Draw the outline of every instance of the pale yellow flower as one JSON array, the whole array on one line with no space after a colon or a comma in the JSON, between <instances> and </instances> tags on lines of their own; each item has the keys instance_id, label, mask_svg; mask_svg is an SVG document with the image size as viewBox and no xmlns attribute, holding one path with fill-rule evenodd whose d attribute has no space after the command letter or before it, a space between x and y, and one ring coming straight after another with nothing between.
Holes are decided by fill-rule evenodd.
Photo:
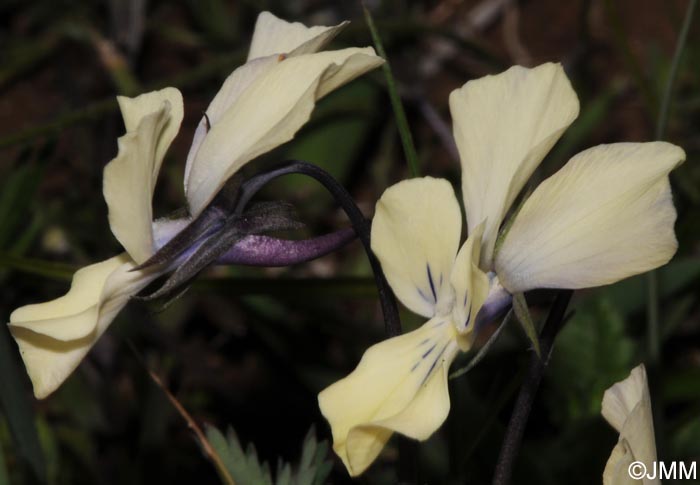
<instances>
[{"instance_id":1,"label":"pale yellow flower","mask_svg":"<svg viewBox=\"0 0 700 485\"><path fill-rule=\"evenodd\" d=\"M105 167L103 192L108 206L110 228L127 252L108 260L85 267L75 273L70 291L65 296L49 302L25 306L14 311L10 317L10 328L19 348L37 397L42 398L54 391L72 372L130 298L163 273L167 268L129 271L145 261L188 223L188 219L167 222L153 220L151 201L159 170L166 152L179 129L183 116L182 96L177 89L168 88L132 98L119 97L119 104L127 133L120 138L118 156ZM317 100L351 80L380 65L383 61L368 47L319 52L346 23L331 27L320 26L308 28L298 23L288 23L264 11L258 18L247 62L229 76L209 107L197 130L187 159L185 189L191 217L199 215L231 175L252 159L290 140L309 118Z\"/></svg>"},{"instance_id":2,"label":"pale yellow flower","mask_svg":"<svg viewBox=\"0 0 700 485\"><path fill-rule=\"evenodd\" d=\"M654 473L654 464L657 458L651 405L646 372L644 365L640 365L633 369L628 377L609 388L604 395L602 405L602 415L620 434L619 439L606 465L603 476L603 485L657 485L661 483L658 473ZM631 470L630 466L635 462L641 462L647 470L642 479L632 478L642 469L636 468ZM647 478L647 474L657 477L653 479Z\"/></svg>"},{"instance_id":3,"label":"pale yellow flower","mask_svg":"<svg viewBox=\"0 0 700 485\"><path fill-rule=\"evenodd\" d=\"M596 146L573 157L562 169L539 185L522 207L496 255L494 246L504 218L532 172L578 114L579 102L560 64L545 64L530 70L517 65L503 73L468 82L450 95L450 105L462 167L462 190L469 236L460 249L462 215L452 187L447 181L428 177L403 181L386 190L377 205L372 227L372 246L397 297L406 307L430 320L417 330L380 343L368 349L355 371L319 394L319 404L332 429L335 450L352 476L362 473L378 455L393 432L425 441L445 420L450 408L447 384L448 369L459 350L466 351L473 342L476 316L482 311L481 320L510 304L511 294L537 288L582 288L607 284L657 267L669 261L677 247L673 226L676 217L667 174L686 157L682 149L664 142L626 143Z\"/></svg>"}]
</instances>

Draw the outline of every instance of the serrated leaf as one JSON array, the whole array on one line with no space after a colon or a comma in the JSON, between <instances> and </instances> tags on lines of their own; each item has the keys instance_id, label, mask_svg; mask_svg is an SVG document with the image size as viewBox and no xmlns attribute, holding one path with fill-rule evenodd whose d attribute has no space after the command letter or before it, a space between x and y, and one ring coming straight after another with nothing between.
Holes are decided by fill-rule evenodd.
<instances>
[{"instance_id":1,"label":"serrated leaf","mask_svg":"<svg viewBox=\"0 0 700 485\"><path fill-rule=\"evenodd\" d=\"M317 447L317 444L315 436L315 430L313 425L306 434L303 444L302 456L300 462L300 469L306 469L310 467L315 456Z\"/></svg>"},{"instance_id":2,"label":"serrated leaf","mask_svg":"<svg viewBox=\"0 0 700 485\"><path fill-rule=\"evenodd\" d=\"M206 437L213 449L221 460L222 467L215 463L216 468L223 483L230 485L235 485L232 475L232 471L239 462L239 458L233 454L229 448L229 444L224 436L218 429L213 426L206 425L205 428Z\"/></svg>"},{"instance_id":3,"label":"serrated leaf","mask_svg":"<svg viewBox=\"0 0 700 485\"><path fill-rule=\"evenodd\" d=\"M30 465L35 475L41 482L45 482L47 477L47 470L43 451L41 447L35 422L34 407L29 397L25 383L20 377L24 372L14 357L15 351L12 345L8 327L3 324L0 329L0 403L7 419L17 451Z\"/></svg>"},{"instance_id":4,"label":"serrated leaf","mask_svg":"<svg viewBox=\"0 0 700 485\"><path fill-rule=\"evenodd\" d=\"M530 313L525 297L523 293L515 293L513 296L513 311L526 336L531 343L537 355L541 358L540 346L538 332Z\"/></svg>"},{"instance_id":5,"label":"serrated leaf","mask_svg":"<svg viewBox=\"0 0 700 485\"><path fill-rule=\"evenodd\" d=\"M292 470L290 464L284 463L280 460L278 467L276 485L293 485L292 478Z\"/></svg>"},{"instance_id":6,"label":"serrated leaf","mask_svg":"<svg viewBox=\"0 0 700 485\"><path fill-rule=\"evenodd\" d=\"M302 454L299 465L296 469L290 464L278 459L276 470L276 480L273 482L269 466L267 462L261 464L254 444L248 443L245 453L233 428L229 427L226 439L216 428L207 425L206 430L207 438L211 445L221 458L223 464L237 485L303 485L319 485L324 484L332 469L332 462L327 461L328 443L324 441L319 443L316 438L313 426L308 432L302 445Z\"/></svg>"}]
</instances>

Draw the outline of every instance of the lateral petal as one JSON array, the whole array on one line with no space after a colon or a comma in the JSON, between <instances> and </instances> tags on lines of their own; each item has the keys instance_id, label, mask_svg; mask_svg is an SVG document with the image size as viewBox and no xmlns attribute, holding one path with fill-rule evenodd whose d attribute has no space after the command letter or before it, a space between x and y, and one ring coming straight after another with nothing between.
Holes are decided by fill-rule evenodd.
<instances>
[{"instance_id":1,"label":"lateral petal","mask_svg":"<svg viewBox=\"0 0 700 485\"><path fill-rule=\"evenodd\" d=\"M395 294L404 305L415 313L429 318L435 315L439 303L444 301L447 307L450 290L448 281L459 245L461 233L462 215L451 184L443 179L426 177L404 180L388 188L378 201L372 224L371 245Z\"/></svg>"},{"instance_id":2,"label":"lateral petal","mask_svg":"<svg viewBox=\"0 0 700 485\"><path fill-rule=\"evenodd\" d=\"M119 154L104 168L103 192L109 211L109 221L112 232L135 261L140 263L146 260L153 252L152 217L152 198L161 164L167 150L178 131L183 117L183 107L181 93L173 88L167 88L162 90L144 94L135 98L118 97L127 132L118 140Z\"/></svg>"},{"instance_id":3,"label":"lateral petal","mask_svg":"<svg viewBox=\"0 0 700 485\"><path fill-rule=\"evenodd\" d=\"M452 92L449 100L454 126L453 130L462 165L462 188L470 235L481 221L486 221L481 258L481 269L490 270L494 246L501 222L516 197L532 173L564 131L579 114L579 101L560 64L547 63L532 69L515 66L502 73L467 82L463 87Z\"/></svg>"},{"instance_id":4,"label":"lateral petal","mask_svg":"<svg viewBox=\"0 0 700 485\"><path fill-rule=\"evenodd\" d=\"M318 398L321 412L331 425L334 443L333 448L343 461L350 475L356 476L362 473L377 457L394 431L415 439L426 440L442 424L448 415L450 404L447 383L448 369L458 350L456 329L448 318L434 318L415 331L384 341L369 348L355 370L345 378L333 384L320 393Z\"/></svg>"},{"instance_id":5,"label":"lateral petal","mask_svg":"<svg viewBox=\"0 0 700 485\"><path fill-rule=\"evenodd\" d=\"M622 143L594 147L575 156L558 172L543 182L523 205L496 257L496 270L503 286L512 293L537 288L565 288L574 289L604 285L656 268L666 263L675 253L677 245L673 227L676 216L667 174L686 158L683 149L664 142Z\"/></svg>"},{"instance_id":6,"label":"lateral petal","mask_svg":"<svg viewBox=\"0 0 700 485\"><path fill-rule=\"evenodd\" d=\"M9 327L16 341L29 376L33 384L35 396L41 399L53 392L73 371L131 297L140 291L158 275L152 272L129 271L136 266L128 254L124 253L108 260L85 267L76 272L69 292L64 296L49 302L24 306L11 313Z\"/></svg>"},{"instance_id":7,"label":"lateral petal","mask_svg":"<svg viewBox=\"0 0 700 485\"><path fill-rule=\"evenodd\" d=\"M471 335L467 335L473 330L475 320L489 293L490 286L488 276L479 268L480 250L481 240L484 228L484 223L478 225L459 250L450 277L450 282L454 291L454 304L452 315L458 331L462 336L461 342L462 350L466 351L471 344Z\"/></svg>"},{"instance_id":8,"label":"lateral petal","mask_svg":"<svg viewBox=\"0 0 700 485\"><path fill-rule=\"evenodd\" d=\"M645 477L640 481L631 479L628 468L633 461L639 461L645 464L648 471L652 472L654 464L657 458L651 404L645 369L643 365L638 365L626 379L615 384L605 392L602 404L602 415L620 434L619 440L606 465L603 477L603 485L618 485L640 483L647 485L655 485L661 483L658 477L654 480Z\"/></svg>"},{"instance_id":9,"label":"lateral petal","mask_svg":"<svg viewBox=\"0 0 700 485\"><path fill-rule=\"evenodd\" d=\"M279 62L242 92L217 124L213 125L201 145L190 168L186 191L192 214L198 215L232 175L250 160L290 140L309 118L316 101L331 91L381 64L383 60L375 55L372 48L351 48L342 50L297 56Z\"/></svg>"}]
</instances>

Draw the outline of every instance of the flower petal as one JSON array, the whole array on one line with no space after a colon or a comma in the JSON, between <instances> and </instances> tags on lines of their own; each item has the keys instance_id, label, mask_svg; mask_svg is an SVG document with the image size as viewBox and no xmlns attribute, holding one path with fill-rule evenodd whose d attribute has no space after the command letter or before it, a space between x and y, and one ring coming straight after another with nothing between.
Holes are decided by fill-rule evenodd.
<instances>
[{"instance_id":1,"label":"flower petal","mask_svg":"<svg viewBox=\"0 0 700 485\"><path fill-rule=\"evenodd\" d=\"M503 286L512 293L537 288L583 288L608 284L662 266L673 256L677 247L673 227L676 216L667 174L686 157L682 149L664 142L623 143L594 147L575 156L560 171L543 182L523 205L496 257L496 270Z\"/></svg>"},{"instance_id":2,"label":"flower petal","mask_svg":"<svg viewBox=\"0 0 700 485\"><path fill-rule=\"evenodd\" d=\"M335 451L341 458L352 476L359 475L374 461L393 432L399 432L414 439L425 440L443 423L447 416L450 406L447 383L448 369L458 350L455 328L449 319L438 317L431 320L415 331L384 341L369 348L356 368L351 374L322 391L318 396L321 412L331 425Z\"/></svg>"},{"instance_id":3,"label":"flower petal","mask_svg":"<svg viewBox=\"0 0 700 485\"><path fill-rule=\"evenodd\" d=\"M134 260L139 263L145 261L153 253L152 216L152 207L151 202L159 170L166 152L177 133L183 117L182 97L179 91L173 88L167 88L162 90L145 94L133 99L120 97L119 101L127 133L119 139L119 153L104 169L103 193L109 209L109 222L113 233Z\"/></svg>"},{"instance_id":4,"label":"flower petal","mask_svg":"<svg viewBox=\"0 0 700 485\"><path fill-rule=\"evenodd\" d=\"M187 193L191 168L204 140L212 127L219 123L225 114L238 99L241 94L257 79L283 60L281 56L273 55L254 59L239 67L228 76L207 109L196 129L187 158L184 177L185 194Z\"/></svg>"},{"instance_id":5,"label":"flower petal","mask_svg":"<svg viewBox=\"0 0 700 485\"><path fill-rule=\"evenodd\" d=\"M645 368L641 365L632 370L628 378L615 384L605 392L602 404L602 415L620 434L619 440L606 465L603 477L603 485L617 485L639 483L631 480L628 469L629 465L635 461L642 461L651 472L657 457L655 442L651 405ZM644 478L641 483L645 485L659 484L661 480Z\"/></svg>"},{"instance_id":6,"label":"flower petal","mask_svg":"<svg viewBox=\"0 0 700 485\"><path fill-rule=\"evenodd\" d=\"M490 287L488 276L479 268L480 250L481 240L485 224L478 225L459 251L450 276L450 282L454 291L454 304L452 315L458 331L463 337L460 341L462 350L466 351L471 344L471 337L466 339L464 337L473 330L475 320L489 293Z\"/></svg>"},{"instance_id":7,"label":"flower petal","mask_svg":"<svg viewBox=\"0 0 700 485\"><path fill-rule=\"evenodd\" d=\"M564 131L578 115L579 109L578 99L560 64L548 63L532 69L515 66L502 73L467 82L463 87L451 93L449 102L454 124L454 133L462 164L462 185L469 235L481 221L486 221L481 258L483 270L491 270L491 260L499 227L506 213L529 177Z\"/></svg>"},{"instance_id":8,"label":"flower petal","mask_svg":"<svg viewBox=\"0 0 700 485\"><path fill-rule=\"evenodd\" d=\"M430 318L436 314L438 302L447 302L450 288L446 281L452 270L460 240L462 219L460 208L451 185L446 180L426 177L405 180L390 187L383 194L377 204L371 232L371 245L395 294L407 308L420 315Z\"/></svg>"},{"instance_id":9,"label":"flower petal","mask_svg":"<svg viewBox=\"0 0 700 485\"><path fill-rule=\"evenodd\" d=\"M131 297L137 293L159 275L153 272L129 271L136 266L128 255L124 253L108 260L85 267L75 273L71 287L67 294L55 300L39 304L28 305L17 309L10 316L10 329L18 345L37 398L44 398L54 391L73 371Z\"/></svg>"},{"instance_id":10,"label":"flower petal","mask_svg":"<svg viewBox=\"0 0 700 485\"><path fill-rule=\"evenodd\" d=\"M261 12L257 19L247 61L258 58L278 54L305 54L317 52L332 40L349 22L347 21L335 26L317 26L307 27L297 22L292 23L278 18L269 12Z\"/></svg>"},{"instance_id":11,"label":"flower petal","mask_svg":"<svg viewBox=\"0 0 700 485\"><path fill-rule=\"evenodd\" d=\"M254 82L237 98L218 123L212 126L191 164L186 193L193 216L199 214L226 182L228 178L250 160L290 140L309 118L316 101L331 91L381 64L383 60L375 55L372 48L352 48L342 50L297 56L283 60Z\"/></svg>"},{"instance_id":12,"label":"flower petal","mask_svg":"<svg viewBox=\"0 0 700 485\"><path fill-rule=\"evenodd\" d=\"M186 163L184 185L187 192L191 167L200 148L211 127L218 123L242 93L256 80L285 58L317 52L333 39L349 22L345 22L333 27L319 26L308 28L299 23L290 23L280 19L268 12L262 12L258 17L248 60L245 64L236 69L225 81L206 111L206 117L202 117L195 132Z\"/></svg>"}]
</instances>

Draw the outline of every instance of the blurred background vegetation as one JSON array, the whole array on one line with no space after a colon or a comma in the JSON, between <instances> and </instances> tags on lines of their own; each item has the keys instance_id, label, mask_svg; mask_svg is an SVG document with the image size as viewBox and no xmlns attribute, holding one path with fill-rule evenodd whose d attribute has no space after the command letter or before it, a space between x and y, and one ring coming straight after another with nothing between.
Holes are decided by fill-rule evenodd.
<instances>
[{"instance_id":1,"label":"blurred background vegetation","mask_svg":"<svg viewBox=\"0 0 700 485\"><path fill-rule=\"evenodd\" d=\"M254 442L261 461L298 463L307 430L314 424L318 440L330 440L330 433L316 406L316 392L355 367L364 348L382 338L383 324L366 257L356 241L341 251L308 264L286 269L213 268L186 295L165 309L157 304L131 303L64 386L47 400L35 402L15 346L4 326L0 332L0 483L25 484L219 483L216 474L185 423L144 367L154 371L197 422L236 430L242 444ZM181 184L185 158L197 121L227 74L244 61L255 18L264 8L285 19L327 25L353 20L334 45L372 45L359 2L314 0L101 0L3 1L0 6L0 315L6 322L13 308L64 294L74 268L104 259L120 250L109 229L101 190L102 168L116 153L116 139L124 131L113 96L135 94L167 85L183 90L186 112L183 128L166 158L154 202L156 215L164 215L184 205ZM552 173L578 150L604 142L653 140L662 94L688 1L636 0L368 0L396 77L425 174L447 177L459 187L460 170L451 136L447 94L467 81L511 66L557 61L564 65L581 100L581 115L537 171L533 183ZM700 164L700 28L694 23L678 71L666 138L687 150L687 162L672 173L680 248L672 263L658 272L662 339L659 363L651 361L646 336L647 293L644 276L574 295L575 316L560 335L532 414L516 469L514 484L597 484L617 436L598 414L603 391L641 362L649 363L660 455L665 460L697 460L700 456ZM368 217L383 190L408 174L383 76L378 70L321 101L312 120L293 142L251 164L250 171L293 156L318 164L331 172L350 190ZM440 431L418 449L412 475L417 483L489 483L502 437L529 353L526 340L513 325L476 369L451 382L452 413ZM348 223L331 200L312 180L292 177L278 181L266 196L293 201L308 227L298 235L318 235ZM397 483L397 440L358 483ZM545 292L528 296L537 318L545 313L551 296ZM328 481L339 484L351 481L331 454L335 464ZM404 311L404 329L422 323Z\"/></svg>"}]
</instances>

